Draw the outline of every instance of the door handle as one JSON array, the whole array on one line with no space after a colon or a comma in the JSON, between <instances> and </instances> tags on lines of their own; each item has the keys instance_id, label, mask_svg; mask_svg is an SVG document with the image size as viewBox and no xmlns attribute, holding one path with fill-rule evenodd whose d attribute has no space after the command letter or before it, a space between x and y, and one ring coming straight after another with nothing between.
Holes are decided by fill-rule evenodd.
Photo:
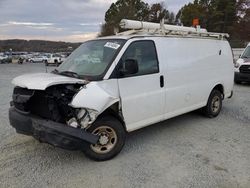
<instances>
[{"instance_id":1,"label":"door handle","mask_svg":"<svg viewBox=\"0 0 250 188\"><path fill-rule=\"evenodd\" d=\"M163 88L164 86L164 76L162 74L160 77L160 87Z\"/></svg>"}]
</instances>

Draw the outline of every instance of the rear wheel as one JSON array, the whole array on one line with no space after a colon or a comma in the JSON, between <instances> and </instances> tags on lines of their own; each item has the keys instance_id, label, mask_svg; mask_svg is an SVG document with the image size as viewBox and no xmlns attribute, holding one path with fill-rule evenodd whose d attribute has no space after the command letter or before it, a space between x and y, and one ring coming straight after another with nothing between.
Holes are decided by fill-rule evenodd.
<instances>
[{"instance_id":1,"label":"rear wheel","mask_svg":"<svg viewBox=\"0 0 250 188\"><path fill-rule=\"evenodd\" d=\"M222 106L222 94L221 92L217 90L213 90L210 95L206 106L203 108L203 112L206 116L210 118L217 117L219 114L221 110Z\"/></svg>"},{"instance_id":2,"label":"rear wheel","mask_svg":"<svg viewBox=\"0 0 250 188\"><path fill-rule=\"evenodd\" d=\"M99 139L97 144L91 144L87 146L84 152L87 157L93 160L99 161L103 161L108 160L116 156L120 152L124 145L126 136L126 132L123 126L120 121L115 118L111 116L106 116L96 120L96 122L87 130L90 132L94 134L99 136Z\"/></svg>"}]
</instances>

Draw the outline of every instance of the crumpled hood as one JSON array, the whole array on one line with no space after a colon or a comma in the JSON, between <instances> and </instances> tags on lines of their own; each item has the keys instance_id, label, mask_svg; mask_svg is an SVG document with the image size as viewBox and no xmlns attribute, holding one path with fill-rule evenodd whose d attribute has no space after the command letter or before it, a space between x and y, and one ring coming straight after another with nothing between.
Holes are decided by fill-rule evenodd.
<instances>
[{"instance_id":1,"label":"crumpled hood","mask_svg":"<svg viewBox=\"0 0 250 188\"><path fill-rule=\"evenodd\" d=\"M12 82L15 86L17 86L29 89L40 90L45 90L47 87L60 84L76 84L76 83L80 84L84 84L87 83L83 80L55 74L49 73L36 73L32 74L27 74L19 76L13 79Z\"/></svg>"}]
</instances>

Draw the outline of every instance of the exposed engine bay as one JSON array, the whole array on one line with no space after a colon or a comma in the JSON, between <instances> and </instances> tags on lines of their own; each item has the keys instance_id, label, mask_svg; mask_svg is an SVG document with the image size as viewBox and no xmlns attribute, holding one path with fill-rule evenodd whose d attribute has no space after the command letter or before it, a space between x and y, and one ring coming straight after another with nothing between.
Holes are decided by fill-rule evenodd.
<instances>
[{"instance_id":1,"label":"exposed engine bay","mask_svg":"<svg viewBox=\"0 0 250 188\"><path fill-rule=\"evenodd\" d=\"M26 114L31 114L46 119L54 121L60 123L66 124L72 127L86 129L96 118L97 114L94 110L86 109L81 108L81 109L74 108L69 105L75 95L85 86L81 84L62 84L60 85L56 85L49 87L45 90L32 90L20 87L15 87L13 94L13 104L16 109L20 112Z\"/></svg>"}]
</instances>

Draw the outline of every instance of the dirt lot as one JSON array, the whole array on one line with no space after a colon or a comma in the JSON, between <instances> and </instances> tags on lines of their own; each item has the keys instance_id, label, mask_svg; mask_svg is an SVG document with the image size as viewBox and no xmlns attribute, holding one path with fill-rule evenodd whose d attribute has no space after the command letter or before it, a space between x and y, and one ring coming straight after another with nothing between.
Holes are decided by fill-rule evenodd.
<instances>
[{"instance_id":1,"label":"dirt lot","mask_svg":"<svg viewBox=\"0 0 250 188\"><path fill-rule=\"evenodd\" d=\"M235 85L234 98L225 100L221 115L215 119L208 119L195 112L184 115L143 129L135 132L129 135L125 146L119 156L112 160L105 162L94 162L86 158L82 152L76 151L68 151L45 144L41 144L31 137L16 134L14 129L9 126L8 117L8 109L13 87L10 82L16 76L24 73L33 72L44 72L46 68L41 64L26 64L22 65L0 65L0 186L1 188L22 187L104 187L108 188L113 187L184 187L192 187L203 188L207 187L232 188L250 188L250 85ZM52 70L53 66L48 69Z\"/></svg>"}]
</instances>

